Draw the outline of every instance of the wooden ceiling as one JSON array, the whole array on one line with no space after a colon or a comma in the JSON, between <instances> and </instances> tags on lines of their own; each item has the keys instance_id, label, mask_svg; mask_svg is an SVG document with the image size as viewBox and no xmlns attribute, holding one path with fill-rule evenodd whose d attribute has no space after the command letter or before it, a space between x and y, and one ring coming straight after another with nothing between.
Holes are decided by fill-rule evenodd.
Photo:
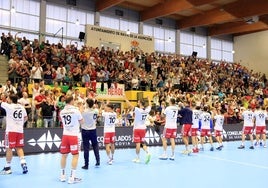
<instances>
[{"instance_id":1,"label":"wooden ceiling","mask_svg":"<svg viewBox=\"0 0 268 188\"><path fill-rule=\"evenodd\" d=\"M183 29L201 27L206 27L210 36L225 35L229 34L236 35L241 35L261 31L268 30L268 0L96 0L96 11L102 11L111 7L118 6L134 10L140 12L140 21L145 21L158 18L160 19L164 17L174 19L176 20L177 28L183 30Z\"/></svg>"}]
</instances>

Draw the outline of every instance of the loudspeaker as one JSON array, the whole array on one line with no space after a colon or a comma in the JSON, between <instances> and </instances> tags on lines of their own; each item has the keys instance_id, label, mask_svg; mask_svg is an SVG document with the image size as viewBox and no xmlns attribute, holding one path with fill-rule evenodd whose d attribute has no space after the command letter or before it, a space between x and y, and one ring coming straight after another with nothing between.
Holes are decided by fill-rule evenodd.
<instances>
[{"instance_id":1,"label":"loudspeaker","mask_svg":"<svg viewBox=\"0 0 268 188\"><path fill-rule=\"evenodd\" d=\"M193 57L197 57L197 55L198 53L194 51L193 50L192 55Z\"/></svg>"},{"instance_id":2,"label":"loudspeaker","mask_svg":"<svg viewBox=\"0 0 268 188\"><path fill-rule=\"evenodd\" d=\"M80 40L81 42L85 37L85 33L84 32L80 32L79 35L79 37L78 37Z\"/></svg>"},{"instance_id":3,"label":"loudspeaker","mask_svg":"<svg viewBox=\"0 0 268 188\"><path fill-rule=\"evenodd\" d=\"M163 24L163 20L159 19L155 19L156 24L161 25Z\"/></svg>"},{"instance_id":4,"label":"loudspeaker","mask_svg":"<svg viewBox=\"0 0 268 188\"><path fill-rule=\"evenodd\" d=\"M124 12L121 10L116 9L115 11L115 15L118 16L123 17L124 16Z\"/></svg>"},{"instance_id":5,"label":"loudspeaker","mask_svg":"<svg viewBox=\"0 0 268 188\"><path fill-rule=\"evenodd\" d=\"M66 4L69 5L76 6L77 3L76 0L66 0Z\"/></svg>"}]
</instances>

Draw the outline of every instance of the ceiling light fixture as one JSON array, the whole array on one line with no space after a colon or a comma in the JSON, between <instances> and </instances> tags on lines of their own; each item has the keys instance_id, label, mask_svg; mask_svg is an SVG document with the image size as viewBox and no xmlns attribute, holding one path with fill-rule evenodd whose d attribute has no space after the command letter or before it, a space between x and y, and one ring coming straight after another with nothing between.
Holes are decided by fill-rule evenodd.
<instances>
[{"instance_id":1,"label":"ceiling light fixture","mask_svg":"<svg viewBox=\"0 0 268 188\"><path fill-rule=\"evenodd\" d=\"M130 35L130 31L131 30L127 29L126 34L129 35Z\"/></svg>"},{"instance_id":2,"label":"ceiling light fixture","mask_svg":"<svg viewBox=\"0 0 268 188\"><path fill-rule=\"evenodd\" d=\"M79 25L79 20L77 18L75 24L78 25Z\"/></svg>"},{"instance_id":3,"label":"ceiling light fixture","mask_svg":"<svg viewBox=\"0 0 268 188\"><path fill-rule=\"evenodd\" d=\"M16 13L16 10L14 6L12 6L11 11L11 13Z\"/></svg>"}]
</instances>

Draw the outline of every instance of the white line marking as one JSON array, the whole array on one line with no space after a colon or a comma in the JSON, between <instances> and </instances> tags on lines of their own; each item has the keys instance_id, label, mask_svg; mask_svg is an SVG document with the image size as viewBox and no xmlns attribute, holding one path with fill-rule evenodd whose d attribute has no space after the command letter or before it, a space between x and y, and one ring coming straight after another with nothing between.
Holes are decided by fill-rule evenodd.
<instances>
[{"instance_id":1,"label":"white line marking","mask_svg":"<svg viewBox=\"0 0 268 188\"><path fill-rule=\"evenodd\" d=\"M202 156L212 159L222 161L233 163L241 165L253 167L258 168L264 169L268 170L268 166L266 166L254 164L243 162L236 161L222 158L210 156L208 155L199 155Z\"/></svg>"}]
</instances>

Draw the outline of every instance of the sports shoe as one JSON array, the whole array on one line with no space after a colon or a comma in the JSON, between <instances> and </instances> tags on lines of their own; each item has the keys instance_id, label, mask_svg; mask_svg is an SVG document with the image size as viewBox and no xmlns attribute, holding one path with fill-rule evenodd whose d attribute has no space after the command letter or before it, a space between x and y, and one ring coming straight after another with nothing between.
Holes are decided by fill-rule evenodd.
<instances>
[{"instance_id":1,"label":"sports shoe","mask_svg":"<svg viewBox=\"0 0 268 188\"><path fill-rule=\"evenodd\" d=\"M212 147L211 146L210 151L214 151L214 147Z\"/></svg>"},{"instance_id":2,"label":"sports shoe","mask_svg":"<svg viewBox=\"0 0 268 188\"><path fill-rule=\"evenodd\" d=\"M204 148L202 147L198 149L201 151L204 151Z\"/></svg>"},{"instance_id":3,"label":"sports shoe","mask_svg":"<svg viewBox=\"0 0 268 188\"><path fill-rule=\"evenodd\" d=\"M237 148L240 149L245 149L245 146L243 145L241 145Z\"/></svg>"},{"instance_id":4,"label":"sports shoe","mask_svg":"<svg viewBox=\"0 0 268 188\"><path fill-rule=\"evenodd\" d=\"M113 160L111 159L108 160L110 161L106 162L110 165L114 164L113 163Z\"/></svg>"},{"instance_id":5,"label":"sports shoe","mask_svg":"<svg viewBox=\"0 0 268 188\"><path fill-rule=\"evenodd\" d=\"M166 154L162 154L159 158L161 160L167 160L168 158Z\"/></svg>"},{"instance_id":6,"label":"sports shoe","mask_svg":"<svg viewBox=\"0 0 268 188\"><path fill-rule=\"evenodd\" d=\"M183 149L182 154L189 155L191 154L191 150L184 150Z\"/></svg>"},{"instance_id":7,"label":"sports shoe","mask_svg":"<svg viewBox=\"0 0 268 188\"><path fill-rule=\"evenodd\" d=\"M215 149L221 151L222 149L222 147L220 146Z\"/></svg>"},{"instance_id":8,"label":"sports shoe","mask_svg":"<svg viewBox=\"0 0 268 188\"><path fill-rule=\"evenodd\" d=\"M100 161L96 162L95 167L99 167L100 166L100 162L98 162Z\"/></svg>"},{"instance_id":9,"label":"sports shoe","mask_svg":"<svg viewBox=\"0 0 268 188\"><path fill-rule=\"evenodd\" d=\"M0 173L2 175L7 175L12 174L11 168L9 167L4 167L2 171Z\"/></svg>"},{"instance_id":10,"label":"sports shoe","mask_svg":"<svg viewBox=\"0 0 268 188\"><path fill-rule=\"evenodd\" d=\"M135 163L140 163L140 159L138 158L136 158L131 161Z\"/></svg>"},{"instance_id":11,"label":"sports shoe","mask_svg":"<svg viewBox=\"0 0 268 188\"><path fill-rule=\"evenodd\" d=\"M260 146L263 146L262 142L260 142Z\"/></svg>"},{"instance_id":12,"label":"sports shoe","mask_svg":"<svg viewBox=\"0 0 268 188\"><path fill-rule=\"evenodd\" d=\"M61 174L60 178L58 179L62 182L65 182L66 181L66 177L65 174Z\"/></svg>"},{"instance_id":13,"label":"sports shoe","mask_svg":"<svg viewBox=\"0 0 268 188\"><path fill-rule=\"evenodd\" d=\"M24 164L21 164L21 166L23 170L23 174L29 173L28 172L28 171L26 163L22 163Z\"/></svg>"},{"instance_id":14,"label":"sports shoe","mask_svg":"<svg viewBox=\"0 0 268 188\"><path fill-rule=\"evenodd\" d=\"M173 161L175 160L175 155L172 155L168 158Z\"/></svg>"},{"instance_id":15,"label":"sports shoe","mask_svg":"<svg viewBox=\"0 0 268 188\"><path fill-rule=\"evenodd\" d=\"M254 149L254 146L250 146L249 149Z\"/></svg>"},{"instance_id":16,"label":"sports shoe","mask_svg":"<svg viewBox=\"0 0 268 188\"><path fill-rule=\"evenodd\" d=\"M258 146L259 144L260 143L256 142L255 141L254 146Z\"/></svg>"},{"instance_id":17,"label":"sports shoe","mask_svg":"<svg viewBox=\"0 0 268 188\"><path fill-rule=\"evenodd\" d=\"M72 184L81 182L82 180L83 179L75 177L73 178L74 177L69 177L68 182L68 184Z\"/></svg>"},{"instance_id":18,"label":"sports shoe","mask_svg":"<svg viewBox=\"0 0 268 188\"><path fill-rule=\"evenodd\" d=\"M80 168L87 170L88 169L88 165L85 165Z\"/></svg>"},{"instance_id":19,"label":"sports shoe","mask_svg":"<svg viewBox=\"0 0 268 188\"><path fill-rule=\"evenodd\" d=\"M145 164L148 164L149 163L151 158L151 154L149 152L146 156Z\"/></svg>"},{"instance_id":20,"label":"sports shoe","mask_svg":"<svg viewBox=\"0 0 268 188\"><path fill-rule=\"evenodd\" d=\"M199 149L197 148L193 148L192 151L194 153L198 153L199 151Z\"/></svg>"},{"instance_id":21,"label":"sports shoe","mask_svg":"<svg viewBox=\"0 0 268 188\"><path fill-rule=\"evenodd\" d=\"M267 147L265 143L263 146L265 149Z\"/></svg>"}]
</instances>

